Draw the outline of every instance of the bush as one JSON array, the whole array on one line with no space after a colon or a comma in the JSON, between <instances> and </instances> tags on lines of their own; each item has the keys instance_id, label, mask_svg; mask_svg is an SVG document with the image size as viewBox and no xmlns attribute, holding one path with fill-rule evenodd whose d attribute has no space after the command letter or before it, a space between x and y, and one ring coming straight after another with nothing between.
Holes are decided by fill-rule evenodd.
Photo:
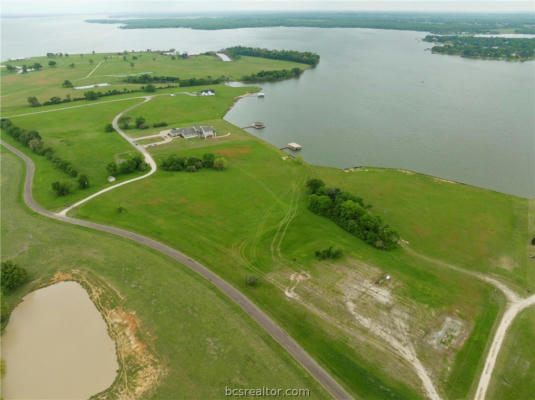
<instances>
[{"instance_id":1,"label":"bush","mask_svg":"<svg viewBox=\"0 0 535 400\"><path fill-rule=\"evenodd\" d=\"M78 181L79 188L84 189L88 188L90 186L89 184L89 180L87 176L88 175L83 174L79 176Z\"/></svg>"},{"instance_id":2,"label":"bush","mask_svg":"<svg viewBox=\"0 0 535 400\"><path fill-rule=\"evenodd\" d=\"M114 129L111 123L107 123L109 124L106 124L105 128L105 132L113 132L114 130Z\"/></svg>"},{"instance_id":3,"label":"bush","mask_svg":"<svg viewBox=\"0 0 535 400\"><path fill-rule=\"evenodd\" d=\"M154 127L164 127L169 125L165 122L156 122L158 123L154 123L153 126Z\"/></svg>"},{"instance_id":4,"label":"bush","mask_svg":"<svg viewBox=\"0 0 535 400\"><path fill-rule=\"evenodd\" d=\"M308 192L312 194L315 194L320 188L325 186L324 182L322 180L318 179L309 179L306 184Z\"/></svg>"},{"instance_id":5,"label":"bush","mask_svg":"<svg viewBox=\"0 0 535 400\"><path fill-rule=\"evenodd\" d=\"M253 275L247 275L245 279L245 283L247 286L254 287L258 286L259 282L259 280L257 276Z\"/></svg>"},{"instance_id":6,"label":"bush","mask_svg":"<svg viewBox=\"0 0 535 400\"><path fill-rule=\"evenodd\" d=\"M337 259L341 257L342 257L343 253L342 249L335 249L331 246L326 249L317 251L315 251L315 255L317 259L321 260L330 259Z\"/></svg>"},{"instance_id":7,"label":"bush","mask_svg":"<svg viewBox=\"0 0 535 400\"><path fill-rule=\"evenodd\" d=\"M186 167L186 171L189 172L196 172L197 170L197 168L193 165L189 165Z\"/></svg>"},{"instance_id":8,"label":"bush","mask_svg":"<svg viewBox=\"0 0 535 400\"><path fill-rule=\"evenodd\" d=\"M65 196L71 193L71 187L69 183L65 182L60 182L56 181L51 184L52 188L56 193L57 196Z\"/></svg>"},{"instance_id":9,"label":"bush","mask_svg":"<svg viewBox=\"0 0 535 400\"><path fill-rule=\"evenodd\" d=\"M212 153L207 153L203 155L203 159L202 163L205 168L213 168L214 166L215 155Z\"/></svg>"},{"instance_id":10,"label":"bush","mask_svg":"<svg viewBox=\"0 0 535 400\"><path fill-rule=\"evenodd\" d=\"M227 169L228 165L228 163L226 159L222 157L221 157L214 159L214 168L217 170L223 170Z\"/></svg>"},{"instance_id":11,"label":"bush","mask_svg":"<svg viewBox=\"0 0 535 400\"><path fill-rule=\"evenodd\" d=\"M23 268L18 266L10 261L6 261L1 263L1 285L2 289L6 291L10 291L15 289L21 285L26 281L28 276L27 271Z\"/></svg>"},{"instance_id":12,"label":"bush","mask_svg":"<svg viewBox=\"0 0 535 400\"><path fill-rule=\"evenodd\" d=\"M146 120L144 117L140 116L141 117L138 117L135 121L136 128L140 128L142 124L143 125L144 125Z\"/></svg>"}]
</instances>

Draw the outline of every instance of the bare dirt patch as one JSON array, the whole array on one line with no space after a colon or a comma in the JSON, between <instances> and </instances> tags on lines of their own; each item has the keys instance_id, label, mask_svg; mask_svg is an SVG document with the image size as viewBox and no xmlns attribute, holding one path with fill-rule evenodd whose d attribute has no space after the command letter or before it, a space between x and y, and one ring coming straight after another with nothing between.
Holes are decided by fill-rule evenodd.
<instances>
[{"instance_id":1,"label":"bare dirt patch","mask_svg":"<svg viewBox=\"0 0 535 400\"><path fill-rule=\"evenodd\" d=\"M134 311L125 311L122 305L124 298L116 288L99 278L91 274L77 270L56 273L51 283L62 281L76 281L84 287L97 308L101 313L108 327L108 331L115 343L120 369L117 378L110 388L94 397L98 399L117 399L134 400L142 398L155 389L165 374L165 370L153 352L149 348L151 344L143 341L139 337L149 338L150 334L141 328L141 324Z\"/></svg>"},{"instance_id":2,"label":"bare dirt patch","mask_svg":"<svg viewBox=\"0 0 535 400\"><path fill-rule=\"evenodd\" d=\"M243 146L239 147L225 149L222 149L214 151L216 154L229 157L233 157L245 154L250 154L251 150L249 146Z\"/></svg>"}]
</instances>

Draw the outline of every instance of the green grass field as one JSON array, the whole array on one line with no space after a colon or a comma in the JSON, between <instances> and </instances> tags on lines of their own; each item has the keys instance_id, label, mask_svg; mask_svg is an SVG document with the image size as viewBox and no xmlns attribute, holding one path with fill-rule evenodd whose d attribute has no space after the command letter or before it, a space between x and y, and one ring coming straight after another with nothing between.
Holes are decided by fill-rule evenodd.
<instances>
[{"instance_id":1,"label":"green grass field","mask_svg":"<svg viewBox=\"0 0 535 400\"><path fill-rule=\"evenodd\" d=\"M28 270L31 281L4 298L12 308L25 294L50 280L57 271L67 272L73 269L96 275L117 289L126 298L122 306L128 311L135 311L142 323L139 333L140 339L152 348L168 373L151 398L166 399L179 397L201 399L223 397L225 387L256 387L309 388L312 398L327 398L325 391L275 342L235 305L213 288L210 284L175 261L129 241L50 220L32 213L22 203L21 194L24 169L23 161L2 148L2 259L9 259Z\"/></svg>"},{"instance_id":2,"label":"green grass field","mask_svg":"<svg viewBox=\"0 0 535 400\"><path fill-rule=\"evenodd\" d=\"M21 74L11 73L2 68L1 73L3 115L11 115L31 111L44 109L46 107L31 108L27 101L27 96L36 96L41 103L55 96L63 98L68 95L72 97L83 97L84 92L88 90L105 91L110 89L137 88L143 85L122 82L127 74L151 73L156 76L171 76L185 79L194 77L201 78L210 76L215 78L223 75L233 80L238 80L243 76L266 70L290 69L296 67L307 69L308 65L279 60L273 60L254 57L243 57L232 62L224 62L215 56L194 56L184 59L179 57L174 60L170 56L153 53L136 52L125 55L116 53L71 55L67 57L34 57L27 60L2 63L20 66L24 64L29 66L37 62L44 67L40 70ZM92 89L78 90L62 87L63 80L70 80L75 87L108 82L109 86ZM53 67L49 67L48 62L52 60L58 63ZM106 99L118 98L116 96L103 98ZM197 87L186 88L194 91ZM128 61L122 60L124 55Z\"/></svg>"},{"instance_id":3,"label":"green grass field","mask_svg":"<svg viewBox=\"0 0 535 400\"><path fill-rule=\"evenodd\" d=\"M497 361L495 372L492 379L487 396L488 400L527 400L533 398L533 394L535 378L535 348L533 345L533 334L535 331L535 308L533 306L522 311L513 323L506 338Z\"/></svg>"},{"instance_id":4,"label":"green grass field","mask_svg":"<svg viewBox=\"0 0 535 400\"><path fill-rule=\"evenodd\" d=\"M216 97L194 97L177 93L182 90L197 91L198 87L161 90L158 96L127 114L134 120L143 115L149 125L165 120L169 127L126 130L133 137L146 136L174 126L213 125L220 137L212 140L180 139L148 149L158 163L171 154L200 157L208 151L227 159L230 167L226 171L204 170L193 173L159 170L147 179L127 185L95 198L72 212L76 217L118 226L153 237L195 258L245 293L285 329L358 399L415 399L424 397L419 379L412 368L373 327L377 326L398 341L409 341L444 399L467 399L471 397L496 320L504 305L503 295L478 280L445 267L444 262L497 277L525 293L535 290L535 271L530 260L528 242L535 223L528 220L530 205L528 200L404 171L364 167L351 173L283 158L284 153L221 119L236 97L257 88L237 88L215 85ZM142 100L135 99L14 118L13 123L37 131L95 183L87 193L107 185L105 164L136 151L114 132L106 133L103 127L120 111ZM401 248L387 252L370 247L325 218L312 214L307 208L306 179L319 176L330 187L339 187L365 199L384 220L398 230L411 249L424 257ZM172 60L164 55L154 60L144 53L133 68L160 74L187 76L187 71L205 71L213 76L248 73L272 60L241 58L242 65L221 62L213 57L196 57L186 60ZM34 196L43 206L55 210L84 196L81 190L66 198L55 198L49 186L62 172L54 169L48 161L29 152L37 166ZM121 276L129 283L138 276L154 287L163 284L162 296L174 297L174 277L157 275L158 265L144 275L128 267ZM130 63L122 61L122 55L104 62L87 81L99 82L103 75L117 74ZM459 322L462 332L442 344L432 339L449 318ZM317 262L314 252L332 246L342 248L345 256L339 261ZM384 274L392 275L391 281L376 290L384 290L383 298L371 297L369 288ZM140 311L140 319L163 335L153 317ZM261 279L259 287L249 287L244 282L251 274ZM29 107L13 106L8 112L33 111ZM21 92L29 87L13 76ZM26 264L41 253L26 254ZM145 307L136 298L130 308ZM97 64L103 55L88 56ZM203 365L189 364L201 374ZM160 354L173 354L170 346ZM58 268L52 265L46 271L50 274ZM126 297L135 295L125 286ZM295 281L295 276L306 276L302 281ZM112 96L122 100L130 95Z\"/></svg>"},{"instance_id":5,"label":"green grass field","mask_svg":"<svg viewBox=\"0 0 535 400\"><path fill-rule=\"evenodd\" d=\"M155 237L193 256L236 285L241 285L253 299L280 321L313 354L325 362L330 370L348 384L355 394L364 398L380 398L386 394L375 389L388 386L397 380L372 367L375 355L362 345L347 346L344 335L327 322L291 303L276 285L266 282L256 290L248 289L242 284L247 273L267 277L277 273L302 269L314 271L318 280L330 280L330 271L315 266L314 251L332 244L343 247L348 256L357 258L393 274L402 284L398 295L432 308L437 315L455 311L465 319L474 323L473 334L465 344L452 374L444 376L444 391L449 391L449 379L455 379L456 392L465 394L469 391L483 352L501 300L490 298L488 289L472 280L461 279L457 274L442 270L409 256L400 250L386 253L369 248L327 220L312 214L307 209L302 186L307 176L320 175L327 181L334 183L349 175L333 169L320 168L282 160L277 150L223 121L201 121L225 132L231 132L231 136L213 141L175 141L168 145L151 149L157 161L177 151L182 155L202 156L203 152L210 151L229 158L230 167L226 172L202 171L194 174L160 171L148 179L87 203L77 212L77 216L114 224ZM394 171L383 171L393 180L399 180L400 186L424 181L422 191L442 190L443 186L426 177L410 176ZM279 244L283 257L274 259L272 246L277 226L293 206L297 214ZM374 371L374 379L380 376L381 385L370 385L368 380L357 379L361 370ZM398 388L396 396L413 397L406 389ZM299 323L285 316L300 314ZM370 198L362 191L363 185L359 184L357 194ZM118 205L126 208L126 213L117 215ZM357 182L352 182L351 190L355 192ZM144 105L135 112L145 113ZM407 225L393 224L402 230ZM456 376L464 376L461 383ZM355 172L354 177L365 176Z\"/></svg>"}]
</instances>

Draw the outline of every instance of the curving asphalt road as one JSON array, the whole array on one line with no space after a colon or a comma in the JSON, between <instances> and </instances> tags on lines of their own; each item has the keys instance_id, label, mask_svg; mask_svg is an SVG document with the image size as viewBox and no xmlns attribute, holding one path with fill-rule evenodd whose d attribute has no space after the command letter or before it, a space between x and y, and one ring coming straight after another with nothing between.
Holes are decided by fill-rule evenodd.
<instances>
[{"instance_id":1,"label":"curving asphalt road","mask_svg":"<svg viewBox=\"0 0 535 400\"><path fill-rule=\"evenodd\" d=\"M21 158L26 163L26 173L23 196L25 204L32 210L41 215L60 221L116 235L136 242L154 249L180 262L209 281L233 301L237 304L301 364L335 399L352 399L351 395L336 381L293 339L274 321L238 290L206 267L178 251L156 240L122 229L73 218L60 214L56 214L42 208L34 199L32 193L32 185L35 169L33 161L23 153L0 139L0 144Z\"/></svg>"}]
</instances>

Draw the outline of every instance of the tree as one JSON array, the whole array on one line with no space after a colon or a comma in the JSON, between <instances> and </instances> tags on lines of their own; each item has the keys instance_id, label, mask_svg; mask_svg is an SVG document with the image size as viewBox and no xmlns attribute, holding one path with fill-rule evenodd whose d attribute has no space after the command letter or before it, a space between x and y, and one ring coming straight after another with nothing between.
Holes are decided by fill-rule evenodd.
<instances>
[{"instance_id":1,"label":"tree","mask_svg":"<svg viewBox=\"0 0 535 400\"><path fill-rule=\"evenodd\" d=\"M323 181L319 179L313 178L314 179L309 179L306 184L307 188L309 193L314 194L318 191L319 188L325 186L324 182Z\"/></svg>"},{"instance_id":2,"label":"tree","mask_svg":"<svg viewBox=\"0 0 535 400\"><path fill-rule=\"evenodd\" d=\"M328 196L323 195L319 196L315 194L311 194L309 198L309 209L316 214L328 216L332 207L333 207L333 203L332 199Z\"/></svg>"},{"instance_id":3,"label":"tree","mask_svg":"<svg viewBox=\"0 0 535 400\"><path fill-rule=\"evenodd\" d=\"M48 65L51 67L55 67L57 63L55 62L57 61L51 60L48 62Z\"/></svg>"},{"instance_id":4,"label":"tree","mask_svg":"<svg viewBox=\"0 0 535 400\"><path fill-rule=\"evenodd\" d=\"M107 123L109 124L106 124L105 128L105 132L113 132L114 130L114 129L111 123Z\"/></svg>"},{"instance_id":5,"label":"tree","mask_svg":"<svg viewBox=\"0 0 535 400\"><path fill-rule=\"evenodd\" d=\"M67 88L72 88L73 86L72 82L70 80L66 80L62 83L62 87Z\"/></svg>"},{"instance_id":6,"label":"tree","mask_svg":"<svg viewBox=\"0 0 535 400\"><path fill-rule=\"evenodd\" d=\"M259 280L257 276L255 275L250 275L246 276L245 282L247 286L255 287L258 286L259 282Z\"/></svg>"},{"instance_id":7,"label":"tree","mask_svg":"<svg viewBox=\"0 0 535 400\"><path fill-rule=\"evenodd\" d=\"M149 84L145 86L144 87L144 91L147 92L151 93L156 91L156 87L154 85L150 84Z\"/></svg>"},{"instance_id":8,"label":"tree","mask_svg":"<svg viewBox=\"0 0 535 400\"><path fill-rule=\"evenodd\" d=\"M27 65L24 64L22 67L22 73L27 73Z\"/></svg>"},{"instance_id":9,"label":"tree","mask_svg":"<svg viewBox=\"0 0 535 400\"><path fill-rule=\"evenodd\" d=\"M140 116L137 118L136 118L135 122L136 128L140 128L145 122L146 121L144 117Z\"/></svg>"},{"instance_id":10,"label":"tree","mask_svg":"<svg viewBox=\"0 0 535 400\"><path fill-rule=\"evenodd\" d=\"M93 64L94 63L93 59L90 59L89 62L89 64Z\"/></svg>"},{"instance_id":11,"label":"tree","mask_svg":"<svg viewBox=\"0 0 535 400\"><path fill-rule=\"evenodd\" d=\"M74 68L75 66L74 62L73 64L72 62L69 66L70 68Z\"/></svg>"},{"instance_id":12,"label":"tree","mask_svg":"<svg viewBox=\"0 0 535 400\"><path fill-rule=\"evenodd\" d=\"M71 188L69 183L56 181L51 184L53 190L55 191L57 196L64 196L68 195L71 191Z\"/></svg>"},{"instance_id":13,"label":"tree","mask_svg":"<svg viewBox=\"0 0 535 400\"><path fill-rule=\"evenodd\" d=\"M15 66L8 64L7 63L6 67L9 72L13 72L16 71L17 68Z\"/></svg>"},{"instance_id":14,"label":"tree","mask_svg":"<svg viewBox=\"0 0 535 400\"><path fill-rule=\"evenodd\" d=\"M113 176L117 175L118 171L118 168L117 163L113 162L110 162L106 167L106 169L109 174L109 175Z\"/></svg>"},{"instance_id":15,"label":"tree","mask_svg":"<svg viewBox=\"0 0 535 400\"><path fill-rule=\"evenodd\" d=\"M133 68L134 68L134 65L136 65L132 62L130 62L130 67Z\"/></svg>"},{"instance_id":16,"label":"tree","mask_svg":"<svg viewBox=\"0 0 535 400\"><path fill-rule=\"evenodd\" d=\"M84 97L88 100L95 100L99 98L98 93L97 93L94 91L88 91L84 93Z\"/></svg>"},{"instance_id":17,"label":"tree","mask_svg":"<svg viewBox=\"0 0 535 400\"><path fill-rule=\"evenodd\" d=\"M31 107L39 107L41 105L37 98L35 96L31 96L27 98L27 100Z\"/></svg>"},{"instance_id":18,"label":"tree","mask_svg":"<svg viewBox=\"0 0 535 400\"><path fill-rule=\"evenodd\" d=\"M83 174L79 176L78 181L79 188L84 189L88 188L90 186L89 184L89 180L87 176L88 175Z\"/></svg>"},{"instance_id":19,"label":"tree","mask_svg":"<svg viewBox=\"0 0 535 400\"><path fill-rule=\"evenodd\" d=\"M129 128L129 125L132 120L132 118L127 116L123 116L119 118L118 122L122 129L127 129Z\"/></svg>"},{"instance_id":20,"label":"tree","mask_svg":"<svg viewBox=\"0 0 535 400\"><path fill-rule=\"evenodd\" d=\"M1 263L1 285L2 289L6 291L10 291L15 289L21 285L26 281L28 276L27 271L23 268L18 266L10 261L6 261Z\"/></svg>"},{"instance_id":21,"label":"tree","mask_svg":"<svg viewBox=\"0 0 535 400\"><path fill-rule=\"evenodd\" d=\"M228 165L228 163L226 159L222 157L221 157L214 159L214 168L217 170L223 170L227 169Z\"/></svg>"},{"instance_id":22,"label":"tree","mask_svg":"<svg viewBox=\"0 0 535 400\"><path fill-rule=\"evenodd\" d=\"M36 62L36 63L33 64L32 68L35 70L39 70L43 67L42 66L41 64Z\"/></svg>"},{"instance_id":23,"label":"tree","mask_svg":"<svg viewBox=\"0 0 535 400\"><path fill-rule=\"evenodd\" d=\"M203 159L202 163L205 168L212 168L214 167L215 155L212 153L207 153L203 155Z\"/></svg>"}]
</instances>

